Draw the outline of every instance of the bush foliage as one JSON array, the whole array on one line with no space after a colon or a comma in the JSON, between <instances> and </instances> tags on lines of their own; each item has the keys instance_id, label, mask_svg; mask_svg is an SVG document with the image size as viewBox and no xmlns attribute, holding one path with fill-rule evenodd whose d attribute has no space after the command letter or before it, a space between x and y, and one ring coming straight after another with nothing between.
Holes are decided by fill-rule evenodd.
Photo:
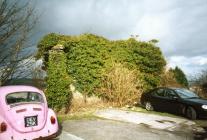
<instances>
[{"instance_id":1,"label":"bush foliage","mask_svg":"<svg viewBox=\"0 0 207 140\"><path fill-rule=\"evenodd\" d=\"M113 66L113 62L121 64L124 69L133 70L139 70L141 74L140 78L143 82L144 88L142 89L147 90L153 88L160 85L161 75L163 72L166 62L159 48L155 44L156 42L149 41L149 42L138 41L133 38L126 40L111 41L106 39L102 37L91 34L85 34L78 36L68 36L56 34L52 33L47 35L39 42L38 47L38 52L37 57L42 57L44 61L46 68L48 68L48 52L55 44L61 44L65 47L64 51L67 57L66 61L67 65L67 73L72 77L74 84L80 91L90 95L92 94L101 95L100 93L97 93L98 89L102 88L102 80L104 79L104 75L109 74L108 71Z\"/></svg>"}]
</instances>

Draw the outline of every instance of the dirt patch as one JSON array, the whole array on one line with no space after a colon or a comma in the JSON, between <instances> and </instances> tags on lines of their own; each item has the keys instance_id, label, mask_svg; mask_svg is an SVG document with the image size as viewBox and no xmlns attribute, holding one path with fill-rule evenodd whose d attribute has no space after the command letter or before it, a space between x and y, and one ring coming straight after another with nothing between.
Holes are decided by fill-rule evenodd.
<instances>
[{"instance_id":1,"label":"dirt patch","mask_svg":"<svg viewBox=\"0 0 207 140\"><path fill-rule=\"evenodd\" d=\"M204 132L197 133L196 131L194 138L196 140L207 140L207 127L204 127L205 132Z\"/></svg>"},{"instance_id":2,"label":"dirt patch","mask_svg":"<svg viewBox=\"0 0 207 140\"><path fill-rule=\"evenodd\" d=\"M195 121L197 125L201 126L202 127L204 131L202 132L195 131L194 134L195 135L194 138L196 140L207 140L207 120L205 119L206 120L202 119L204 120L197 120Z\"/></svg>"}]
</instances>

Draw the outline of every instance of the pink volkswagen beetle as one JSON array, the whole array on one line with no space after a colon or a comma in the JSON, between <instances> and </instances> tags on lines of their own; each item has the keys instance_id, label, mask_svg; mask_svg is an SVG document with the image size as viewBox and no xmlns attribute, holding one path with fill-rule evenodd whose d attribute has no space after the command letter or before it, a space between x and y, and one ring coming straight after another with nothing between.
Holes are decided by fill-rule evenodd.
<instances>
[{"instance_id":1,"label":"pink volkswagen beetle","mask_svg":"<svg viewBox=\"0 0 207 140\"><path fill-rule=\"evenodd\" d=\"M0 88L0 140L24 140L43 139L56 138L58 130L58 125L57 118L53 110L48 108L46 99L44 93L40 90L34 87L28 86L4 86Z\"/></svg>"}]
</instances>

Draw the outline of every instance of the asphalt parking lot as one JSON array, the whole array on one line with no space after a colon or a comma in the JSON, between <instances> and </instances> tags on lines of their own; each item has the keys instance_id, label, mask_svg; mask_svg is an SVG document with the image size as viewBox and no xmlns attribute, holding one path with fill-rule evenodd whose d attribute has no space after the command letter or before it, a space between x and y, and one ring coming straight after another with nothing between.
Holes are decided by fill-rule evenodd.
<instances>
[{"instance_id":1,"label":"asphalt parking lot","mask_svg":"<svg viewBox=\"0 0 207 140\"><path fill-rule=\"evenodd\" d=\"M130 112L118 110L111 110L103 110L96 112L97 116L104 119L89 119L77 120L70 120L63 122L62 127L62 133L58 139L61 140L107 140L116 140L114 139L123 140L167 140L165 139L172 140L204 140L206 137L206 130L198 126L195 122L187 120L188 119L174 118L156 115L152 115L144 113ZM205 119L203 122L206 122Z\"/></svg>"}]
</instances>

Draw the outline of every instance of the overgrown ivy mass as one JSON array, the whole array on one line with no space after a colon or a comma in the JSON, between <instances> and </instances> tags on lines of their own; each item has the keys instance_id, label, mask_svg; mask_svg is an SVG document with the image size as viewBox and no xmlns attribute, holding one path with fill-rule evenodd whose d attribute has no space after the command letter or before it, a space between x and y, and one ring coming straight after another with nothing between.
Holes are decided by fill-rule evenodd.
<instances>
[{"instance_id":1,"label":"overgrown ivy mass","mask_svg":"<svg viewBox=\"0 0 207 140\"><path fill-rule=\"evenodd\" d=\"M65 109L65 112L69 111L70 106L72 97L72 94L70 90L69 89L70 84L72 79L69 76L67 72L66 61L66 57L64 53L65 52L51 50L49 53L48 65L47 74L48 75L46 80L47 84L46 95L48 103L48 106L54 109L56 109L56 111L60 111L61 109Z\"/></svg>"},{"instance_id":2,"label":"overgrown ivy mass","mask_svg":"<svg viewBox=\"0 0 207 140\"><path fill-rule=\"evenodd\" d=\"M66 58L66 65L64 65L68 75L72 80L72 82L79 91L88 95L94 95L101 96L97 89L101 88L101 83L102 79L107 71L111 69L113 63L120 63L125 67L130 70L136 70L140 72L142 76L139 76L144 83L143 89L146 90L151 89L160 85L161 75L163 72L166 65L166 62L159 47L156 46L156 42L151 41L147 42L137 40L133 38L130 38L126 40L119 40L115 41L109 40L103 37L91 34L85 34L77 36L73 36L61 35L53 33L44 36L38 45L38 51L37 58L43 58L44 63L48 74L48 78L53 75L54 71L56 71L57 67L50 68L51 65L49 59L49 52L54 45L60 44L64 46L64 51ZM63 79L54 84L54 86L68 82L69 81ZM61 79L61 70L60 75L56 75ZM49 82L55 82L54 80Z\"/></svg>"}]
</instances>

